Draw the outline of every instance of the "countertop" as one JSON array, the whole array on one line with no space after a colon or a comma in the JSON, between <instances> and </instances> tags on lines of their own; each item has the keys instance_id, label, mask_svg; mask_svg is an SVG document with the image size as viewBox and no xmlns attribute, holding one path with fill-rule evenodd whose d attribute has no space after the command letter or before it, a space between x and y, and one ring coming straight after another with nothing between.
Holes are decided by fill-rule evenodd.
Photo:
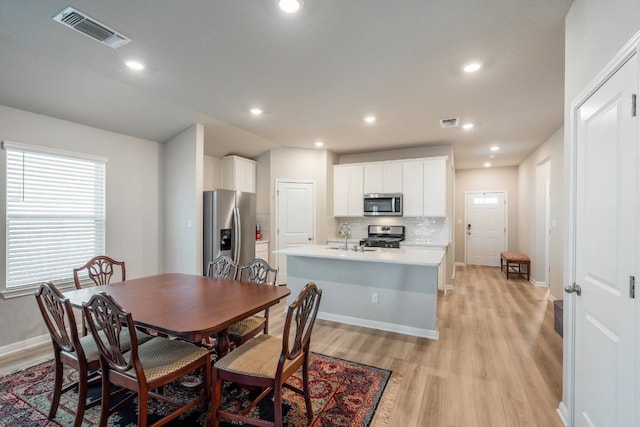
<instances>
[{"instance_id":1,"label":"countertop","mask_svg":"<svg viewBox=\"0 0 640 427\"><path fill-rule=\"evenodd\" d=\"M450 243L448 242L424 241L411 241L405 240L400 243L401 247L426 247L443 248L443 249L448 247ZM327 240L328 245L340 243L344 241L344 239L335 238L331 238ZM349 238L348 241L349 245L358 244L363 239L357 239Z\"/></svg>"},{"instance_id":2,"label":"countertop","mask_svg":"<svg viewBox=\"0 0 640 427\"><path fill-rule=\"evenodd\" d=\"M306 245L287 248L272 252L276 254L317 258L348 260L362 262L374 262L429 266L433 266L437 267L442 261L445 252L443 248L416 248L412 247L408 248L391 249L379 248L366 248L370 249L364 252L340 249L334 244L328 245Z\"/></svg>"}]
</instances>

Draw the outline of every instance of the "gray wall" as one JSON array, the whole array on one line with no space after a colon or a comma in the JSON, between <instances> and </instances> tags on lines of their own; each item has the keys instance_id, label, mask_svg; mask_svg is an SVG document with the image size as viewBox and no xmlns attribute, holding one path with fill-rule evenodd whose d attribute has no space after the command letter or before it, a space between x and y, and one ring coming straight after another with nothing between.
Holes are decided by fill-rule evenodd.
<instances>
[{"instance_id":1,"label":"gray wall","mask_svg":"<svg viewBox=\"0 0 640 427\"><path fill-rule=\"evenodd\" d=\"M106 170L107 207L106 252L113 258L125 260L127 264L127 276L132 278L155 274L161 271L163 246L162 241L163 213L162 180L161 176L162 162L162 146L156 142L135 138L3 106L0 106L0 140L7 140L102 156L108 159ZM11 299L0 299L0 353L11 344L47 334L33 295ZM0 228L0 280L5 281L4 261L5 257L5 226ZM0 187L4 188L5 166L4 151L0 150ZM5 223L5 203L0 203L0 223Z\"/></svg>"},{"instance_id":2,"label":"gray wall","mask_svg":"<svg viewBox=\"0 0 640 427\"><path fill-rule=\"evenodd\" d=\"M204 154L203 148L204 136L204 129L202 124L195 124L173 138L163 146L164 154L164 166L163 170L165 203L164 207L165 213L164 230L166 244L164 254L164 271L194 274L201 274L202 268L203 246L203 219L202 210L203 200Z\"/></svg>"},{"instance_id":3,"label":"gray wall","mask_svg":"<svg viewBox=\"0 0 640 427\"><path fill-rule=\"evenodd\" d=\"M518 167L519 185L519 250L529 255L531 259L532 275L531 280L538 282L544 282L544 231L541 222L544 222L543 200L544 192L543 183L539 182L538 176L538 167L544 167L543 163L548 162L550 169L548 176L550 183L550 217L552 224L550 232L549 275L550 299L562 299L563 293L563 256L562 249L565 199L564 194L564 166L563 145L564 128L560 128L544 143L523 161Z\"/></svg>"}]
</instances>

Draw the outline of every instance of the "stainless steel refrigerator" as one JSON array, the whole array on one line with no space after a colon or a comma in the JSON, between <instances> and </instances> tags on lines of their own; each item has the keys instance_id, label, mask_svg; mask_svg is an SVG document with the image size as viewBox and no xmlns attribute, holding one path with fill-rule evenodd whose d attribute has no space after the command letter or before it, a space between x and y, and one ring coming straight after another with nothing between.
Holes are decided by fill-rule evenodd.
<instances>
[{"instance_id":1,"label":"stainless steel refrigerator","mask_svg":"<svg viewBox=\"0 0 640 427\"><path fill-rule=\"evenodd\" d=\"M203 244L203 274L206 275L209 262L221 255L226 255L233 259L236 264L241 265L245 264L252 260L255 256L256 207L255 194L220 189L204 192L204 203L203 210L204 214L203 229L204 233Z\"/></svg>"}]
</instances>

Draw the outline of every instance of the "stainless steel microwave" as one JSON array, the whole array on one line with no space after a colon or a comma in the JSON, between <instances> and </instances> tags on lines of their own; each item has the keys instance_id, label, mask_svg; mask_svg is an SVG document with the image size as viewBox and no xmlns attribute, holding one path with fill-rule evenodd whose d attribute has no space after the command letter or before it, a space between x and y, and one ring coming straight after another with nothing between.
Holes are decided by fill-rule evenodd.
<instances>
[{"instance_id":1,"label":"stainless steel microwave","mask_svg":"<svg viewBox=\"0 0 640 427\"><path fill-rule=\"evenodd\" d=\"M364 216L403 216L403 197L401 193L369 193L364 195L364 201L363 210Z\"/></svg>"}]
</instances>

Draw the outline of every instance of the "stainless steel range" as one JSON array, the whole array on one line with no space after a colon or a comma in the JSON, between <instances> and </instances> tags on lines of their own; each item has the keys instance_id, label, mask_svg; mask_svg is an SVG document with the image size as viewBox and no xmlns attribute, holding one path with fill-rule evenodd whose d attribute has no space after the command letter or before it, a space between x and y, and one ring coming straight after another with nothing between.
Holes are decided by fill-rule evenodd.
<instances>
[{"instance_id":1,"label":"stainless steel range","mask_svg":"<svg viewBox=\"0 0 640 427\"><path fill-rule=\"evenodd\" d=\"M394 248L400 248L400 242L405 239L405 226L400 226L368 225L368 237L360 241L361 246L371 247Z\"/></svg>"}]
</instances>

